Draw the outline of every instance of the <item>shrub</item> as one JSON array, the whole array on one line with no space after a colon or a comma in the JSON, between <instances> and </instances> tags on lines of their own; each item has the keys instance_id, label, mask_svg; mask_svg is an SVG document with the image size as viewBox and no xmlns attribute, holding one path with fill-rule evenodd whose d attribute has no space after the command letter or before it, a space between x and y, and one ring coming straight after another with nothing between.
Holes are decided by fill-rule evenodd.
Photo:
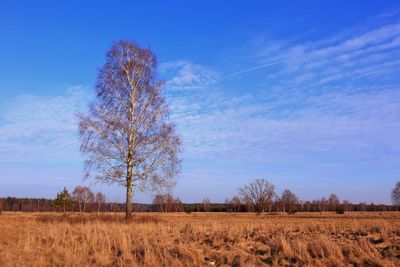
<instances>
[{"instance_id":1,"label":"shrub","mask_svg":"<svg viewBox=\"0 0 400 267\"><path fill-rule=\"evenodd\" d=\"M288 210L287 213L291 215L295 214L297 211L295 210Z\"/></svg>"},{"instance_id":2,"label":"shrub","mask_svg":"<svg viewBox=\"0 0 400 267\"><path fill-rule=\"evenodd\" d=\"M336 214L344 214L345 213L344 208L340 207L336 209Z\"/></svg>"}]
</instances>

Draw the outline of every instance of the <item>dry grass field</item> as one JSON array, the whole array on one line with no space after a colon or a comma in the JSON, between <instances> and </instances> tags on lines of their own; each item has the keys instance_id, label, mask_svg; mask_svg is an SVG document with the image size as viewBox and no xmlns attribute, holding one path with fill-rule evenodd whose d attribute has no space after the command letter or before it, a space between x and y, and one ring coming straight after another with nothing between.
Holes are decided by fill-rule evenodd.
<instances>
[{"instance_id":1,"label":"dry grass field","mask_svg":"<svg viewBox=\"0 0 400 267\"><path fill-rule=\"evenodd\" d=\"M265 214L260 215L244 213L237 214L231 213L170 213L166 214L154 213L134 214L134 222L126 223L123 219L123 214L103 214L99 216L92 214L70 214L66 215L51 213L3 213L0 217L0 266L261 266L265 265L282 266L400 266L400 213L348 213L341 215L330 213L299 213L294 215L278 214L271 215Z\"/></svg>"}]
</instances>

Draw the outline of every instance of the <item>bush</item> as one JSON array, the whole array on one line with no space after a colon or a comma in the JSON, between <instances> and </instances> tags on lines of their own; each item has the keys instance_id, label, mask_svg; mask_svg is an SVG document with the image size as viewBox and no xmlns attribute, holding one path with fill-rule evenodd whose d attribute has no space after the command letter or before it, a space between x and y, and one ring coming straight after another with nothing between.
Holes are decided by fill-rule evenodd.
<instances>
[{"instance_id":1,"label":"bush","mask_svg":"<svg viewBox=\"0 0 400 267\"><path fill-rule=\"evenodd\" d=\"M2 207L0 205L0 216L2 213Z\"/></svg>"},{"instance_id":2,"label":"bush","mask_svg":"<svg viewBox=\"0 0 400 267\"><path fill-rule=\"evenodd\" d=\"M344 214L345 212L343 208L341 207L336 209L336 214Z\"/></svg>"},{"instance_id":3,"label":"bush","mask_svg":"<svg viewBox=\"0 0 400 267\"><path fill-rule=\"evenodd\" d=\"M287 213L291 215L295 214L297 211L295 210L288 210Z\"/></svg>"}]
</instances>

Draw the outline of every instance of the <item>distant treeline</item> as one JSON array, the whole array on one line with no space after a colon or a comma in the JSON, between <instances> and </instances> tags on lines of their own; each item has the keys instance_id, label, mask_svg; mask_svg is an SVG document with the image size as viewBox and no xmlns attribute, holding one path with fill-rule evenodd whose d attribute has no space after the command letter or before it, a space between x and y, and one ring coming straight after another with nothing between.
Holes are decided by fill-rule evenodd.
<instances>
[{"instance_id":1,"label":"distant treeline","mask_svg":"<svg viewBox=\"0 0 400 267\"><path fill-rule=\"evenodd\" d=\"M2 208L3 211L12 211L35 212L52 212L61 211L60 207L55 203L55 200L42 198L24 198L9 197L5 198L0 198L0 209ZM125 207L125 204L117 203L103 203L100 209L101 212L116 212L123 211ZM136 211L151 211L150 206L153 205L136 203L132 205L134 205ZM97 212L98 208L96 203L88 203L86 210L88 212ZM67 211L80 211L78 202L74 201L68 208Z\"/></svg>"},{"instance_id":2,"label":"distant treeline","mask_svg":"<svg viewBox=\"0 0 400 267\"><path fill-rule=\"evenodd\" d=\"M244 204L237 200L233 199L224 203L211 203L205 199L202 203L184 203L171 197L165 197L160 201L156 201L152 204L133 203L133 210L137 212L255 212L254 206L248 203ZM345 201L341 203L330 203L328 199L322 199L304 202L296 204L289 210L293 212L319 212L330 211L334 212L357 211L397 211L396 206L383 204L365 203L360 203L356 204ZM55 200L40 198L24 198L9 197L5 198L0 198L0 210L7 211L38 212L52 212L61 211L60 207L56 205ZM86 212L121 212L125 210L125 204L119 203L102 203L99 209L98 203L87 203ZM273 201L269 209L264 210L270 212L280 212L287 211L280 201ZM69 211L80 211L79 203L75 201L66 209Z\"/></svg>"}]
</instances>

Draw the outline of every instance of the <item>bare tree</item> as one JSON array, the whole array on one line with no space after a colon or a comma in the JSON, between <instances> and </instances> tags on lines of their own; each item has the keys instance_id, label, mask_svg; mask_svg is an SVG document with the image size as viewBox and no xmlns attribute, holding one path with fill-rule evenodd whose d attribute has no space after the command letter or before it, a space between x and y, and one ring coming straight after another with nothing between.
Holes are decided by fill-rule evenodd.
<instances>
[{"instance_id":1,"label":"bare tree","mask_svg":"<svg viewBox=\"0 0 400 267\"><path fill-rule=\"evenodd\" d=\"M281 199L283 206L283 211L285 212L292 213L295 211L296 207L299 203L298 197L288 189L285 189L282 194Z\"/></svg>"},{"instance_id":2,"label":"bare tree","mask_svg":"<svg viewBox=\"0 0 400 267\"><path fill-rule=\"evenodd\" d=\"M303 209L308 212L312 211L312 206L313 206L311 201L305 201L303 204Z\"/></svg>"},{"instance_id":3,"label":"bare tree","mask_svg":"<svg viewBox=\"0 0 400 267\"><path fill-rule=\"evenodd\" d=\"M172 187L174 183L173 178L179 170L180 160L178 156L181 144L180 138L175 132L175 127L169 120L169 110L165 100L164 91L164 83L158 80L156 76L157 61L155 56L150 49L141 48L136 43L127 41L119 41L115 43L107 54L105 65L99 71L96 87L97 96L91 105L87 115L79 114L79 131L81 139L81 152L87 155L85 163L86 177L92 177L106 183L118 183L126 188L126 219L130 219L132 215L132 207L133 191L137 189L142 191L156 190L162 187Z\"/></svg>"},{"instance_id":4,"label":"bare tree","mask_svg":"<svg viewBox=\"0 0 400 267\"><path fill-rule=\"evenodd\" d=\"M98 192L95 197L95 199L97 206L97 214L99 214L101 209L102 205L104 205L105 201L105 194L100 192Z\"/></svg>"},{"instance_id":5,"label":"bare tree","mask_svg":"<svg viewBox=\"0 0 400 267\"><path fill-rule=\"evenodd\" d=\"M258 213L265 211L266 205L269 205L270 211L272 206L272 201L275 194L274 191L275 187L271 183L264 179L258 179L253 182L239 189L239 192L242 197L244 203L252 203L255 209Z\"/></svg>"},{"instance_id":6,"label":"bare tree","mask_svg":"<svg viewBox=\"0 0 400 267\"><path fill-rule=\"evenodd\" d=\"M398 211L400 207L400 181L396 183L395 188L393 188L391 195L391 197L393 205L397 206Z\"/></svg>"},{"instance_id":7,"label":"bare tree","mask_svg":"<svg viewBox=\"0 0 400 267\"><path fill-rule=\"evenodd\" d=\"M280 212L285 210L284 207L283 201L282 201L281 197L278 196L280 195L275 195L274 200L274 205L276 209L277 212Z\"/></svg>"},{"instance_id":8,"label":"bare tree","mask_svg":"<svg viewBox=\"0 0 400 267\"><path fill-rule=\"evenodd\" d=\"M342 203L344 211L351 211L352 204L347 200L343 200Z\"/></svg>"},{"instance_id":9,"label":"bare tree","mask_svg":"<svg viewBox=\"0 0 400 267\"><path fill-rule=\"evenodd\" d=\"M250 212L254 211L254 206L253 202L249 199L246 199L244 202L244 199L243 199L245 207L245 211L246 209L249 213Z\"/></svg>"},{"instance_id":10,"label":"bare tree","mask_svg":"<svg viewBox=\"0 0 400 267\"><path fill-rule=\"evenodd\" d=\"M319 201L320 211L324 211L323 212L327 211L328 201L325 197L322 197Z\"/></svg>"},{"instance_id":11,"label":"bare tree","mask_svg":"<svg viewBox=\"0 0 400 267\"><path fill-rule=\"evenodd\" d=\"M175 198L174 201L174 210L172 211L177 212L182 212L183 210L183 203L179 198Z\"/></svg>"},{"instance_id":12,"label":"bare tree","mask_svg":"<svg viewBox=\"0 0 400 267\"><path fill-rule=\"evenodd\" d=\"M95 199L94 196L93 192L87 187L83 187L82 193L82 197L83 207L83 212L85 212L87 204L92 203L93 203Z\"/></svg>"},{"instance_id":13,"label":"bare tree","mask_svg":"<svg viewBox=\"0 0 400 267\"><path fill-rule=\"evenodd\" d=\"M165 200L165 196L161 194L158 194L154 196L153 201L153 205L155 205L156 206L158 211L162 212L166 211L164 210Z\"/></svg>"},{"instance_id":14,"label":"bare tree","mask_svg":"<svg viewBox=\"0 0 400 267\"><path fill-rule=\"evenodd\" d=\"M230 202L229 198L225 198L224 205L225 203L225 211L227 212L231 212L233 210L231 206L231 202Z\"/></svg>"},{"instance_id":15,"label":"bare tree","mask_svg":"<svg viewBox=\"0 0 400 267\"><path fill-rule=\"evenodd\" d=\"M82 203L80 195L81 197L82 188L84 187L80 186L77 186L72 193L72 197L74 201L75 200L78 204L79 210L80 213L82 210Z\"/></svg>"},{"instance_id":16,"label":"bare tree","mask_svg":"<svg viewBox=\"0 0 400 267\"><path fill-rule=\"evenodd\" d=\"M234 212L238 212L240 208L241 204L240 198L238 196L234 196L231 200L230 202L232 203L233 209Z\"/></svg>"},{"instance_id":17,"label":"bare tree","mask_svg":"<svg viewBox=\"0 0 400 267\"><path fill-rule=\"evenodd\" d=\"M331 194L328 200L331 211L335 211L338 206L340 205L340 201L337 195L335 194Z\"/></svg>"},{"instance_id":18,"label":"bare tree","mask_svg":"<svg viewBox=\"0 0 400 267\"><path fill-rule=\"evenodd\" d=\"M174 200L173 196L169 193L168 193L164 195L165 205L165 211L168 212L172 211L172 209L174 205Z\"/></svg>"},{"instance_id":19,"label":"bare tree","mask_svg":"<svg viewBox=\"0 0 400 267\"><path fill-rule=\"evenodd\" d=\"M182 201L178 198L174 199L172 195L168 193L163 195L162 194L158 194L154 196L153 201L153 203L159 212L178 212L183 210L183 205Z\"/></svg>"},{"instance_id":20,"label":"bare tree","mask_svg":"<svg viewBox=\"0 0 400 267\"><path fill-rule=\"evenodd\" d=\"M204 198L202 202L202 203L204 207L204 211L207 212L209 211L210 206L210 202L209 198Z\"/></svg>"},{"instance_id":21,"label":"bare tree","mask_svg":"<svg viewBox=\"0 0 400 267\"><path fill-rule=\"evenodd\" d=\"M361 202L357 205L359 206L359 210L364 212L367 211L368 204L365 202Z\"/></svg>"},{"instance_id":22,"label":"bare tree","mask_svg":"<svg viewBox=\"0 0 400 267\"><path fill-rule=\"evenodd\" d=\"M78 202L80 212L85 212L86 206L89 203L93 203L94 201L94 195L90 188L83 186L77 186L74 190L72 194L74 200Z\"/></svg>"}]
</instances>

